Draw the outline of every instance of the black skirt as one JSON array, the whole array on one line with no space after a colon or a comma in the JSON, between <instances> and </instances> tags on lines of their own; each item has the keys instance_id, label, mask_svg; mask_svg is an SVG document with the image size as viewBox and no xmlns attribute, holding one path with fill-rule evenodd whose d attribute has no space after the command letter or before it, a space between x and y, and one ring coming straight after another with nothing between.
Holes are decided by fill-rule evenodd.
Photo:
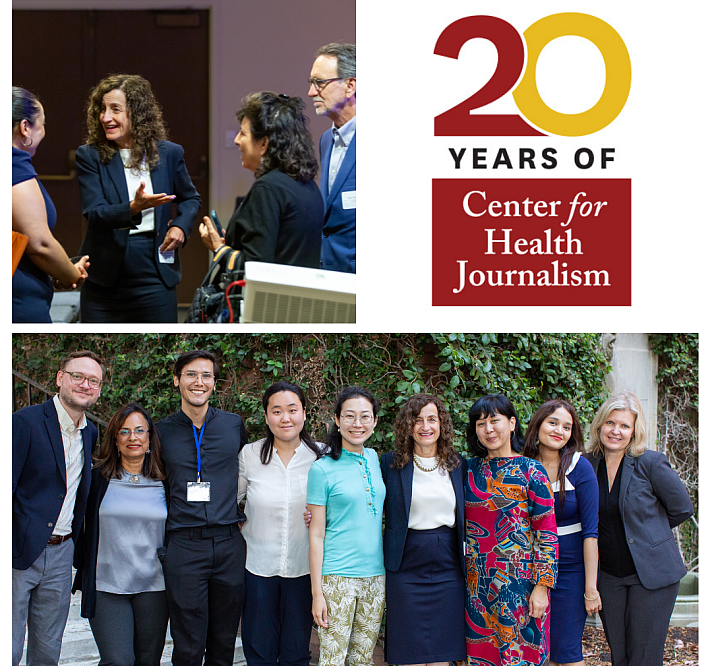
<instances>
[{"instance_id":1,"label":"black skirt","mask_svg":"<svg viewBox=\"0 0 712 666\"><path fill-rule=\"evenodd\" d=\"M457 661L466 659L465 636L465 584L459 563L458 550L462 545L457 542L456 530L444 526L429 530L408 530L401 566L397 572L386 571L386 616L385 659L388 664L404 664Z\"/></svg>"}]
</instances>

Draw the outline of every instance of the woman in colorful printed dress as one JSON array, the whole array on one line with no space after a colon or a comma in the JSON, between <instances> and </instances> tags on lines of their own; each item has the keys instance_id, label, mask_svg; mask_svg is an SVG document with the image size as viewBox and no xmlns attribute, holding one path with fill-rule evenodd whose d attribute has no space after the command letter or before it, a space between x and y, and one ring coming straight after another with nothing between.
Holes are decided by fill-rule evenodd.
<instances>
[{"instance_id":1,"label":"woman in colorful printed dress","mask_svg":"<svg viewBox=\"0 0 712 666\"><path fill-rule=\"evenodd\" d=\"M319 666L343 666L347 653L350 666L371 666L373 652L380 628L385 600L385 575L382 534L382 518L385 489L376 452L365 446L376 425L380 404L367 390L349 386L338 395L334 412L334 422L327 439L328 454L312 464L308 475L307 500L311 518L309 533L309 556L312 596L312 615L318 627L320 642Z\"/></svg>"},{"instance_id":2,"label":"woman in colorful printed dress","mask_svg":"<svg viewBox=\"0 0 712 666\"><path fill-rule=\"evenodd\" d=\"M598 550L598 486L592 466L581 454L583 446L583 435L575 409L567 402L556 399L544 403L533 416L526 433L524 455L537 460L545 467L555 495L555 514L559 544L559 562L556 588L551 593L551 641L550 666L583 666L582 636L586 618L602 608L597 586Z\"/></svg>"},{"instance_id":3,"label":"woman in colorful printed dress","mask_svg":"<svg viewBox=\"0 0 712 666\"><path fill-rule=\"evenodd\" d=\"M467 592L466 616L467 666L517 666L546 664L549 652L549 589L556 584L558 549L552 490L542 464L521 455L524 442L518 417L512 403L502 394L481 397L470 409L467 436L469 451L474 457L469 460L465 488Z\"/></svg>"}]
</instances>

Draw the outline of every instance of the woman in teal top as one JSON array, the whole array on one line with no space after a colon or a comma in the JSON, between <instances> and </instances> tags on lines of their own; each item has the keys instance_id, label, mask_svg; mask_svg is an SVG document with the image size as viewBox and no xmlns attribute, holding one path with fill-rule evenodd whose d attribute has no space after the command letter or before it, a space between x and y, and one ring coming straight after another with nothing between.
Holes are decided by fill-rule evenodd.
<instances>
[{"instance_id":1,"label":"woman in teal top","mask_svg":"<svg viewBox=\"0 0 712 666\"><path fill-rule=\"evenodd\" d=\"M312 613L318 628L320 640L319 666L343 666L347 652L350 666L371 665L373 651L380 627L385 600L385 573L382 542L382 514L385 492L376 451L364 446L374 431L380 404L367 390L349 386L338 395L334 411L334 421L326 442L329 450L325 457L313 463L308 476L307 497L308 509L311 513L309 555L313 602Z\"/></svg>"}]
</instances>

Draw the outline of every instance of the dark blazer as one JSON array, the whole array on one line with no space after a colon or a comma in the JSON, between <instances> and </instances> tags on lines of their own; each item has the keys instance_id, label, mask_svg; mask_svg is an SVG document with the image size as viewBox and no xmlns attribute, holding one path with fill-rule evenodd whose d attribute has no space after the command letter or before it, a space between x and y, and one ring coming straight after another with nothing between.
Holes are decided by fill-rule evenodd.
<instances>
[{"instance_id":1,"label":"dark blazer","mask_svg":"<svg viewBox=\"0 0 712 666\"><path fill-rule=\"evenodd\" d=\"M64 450L58 417L52 398L43 404L26 407L14 413L12 419L12 530L13 568L23 570L29 568L46 547L60 513L67 489ZM76 542L83 520L90 485L91 453L97 438L97 428L89 422L83 430L84 465L75 503L72 527L72 537Z\"/></svg>"},{"instance_id":2,"label":"dark blazer","mask_svg":"<svg viewBox=\"0 0 712 666\"><path fill-rule=\"evenodd\" d=\"M395 452L388 452L381 457L381 470L386 489L386 498L384 506L385 521L384 544L385 569L396 572L400 567L406 539L411 505L414 464L412 458L402 470L392 468ZM464 540L465 536L464 501L464 484L466 465L464 458L458 455L460 465L449 473L456 498L456 520L455 524L458 540L458 554L463 575L465 574Z\"/></svg>"},{"instance_id":3,"label":"dark blazer","mask_svg":"<svg viewBox=\"0 0 712 666\"><path fill-rule=\"evenodd\" d=\"M90 256L90 281L102 286L111 286L116 281L126 253L130 228L135 228L141 223L141 214L131 217L130 205L134 192L129 193L121 157L118 151L108 164L101 163L97 149L90 145L81 145L76 152L76 161L83 214L88 222L88 229L79 252ZM171 226L178 226L183 230L187 242L201 204L200 197L191 180L185 165L182 146L162 140L158 144L159 162L151 172L151 180L154 193L176 194L177 214ZM158 250L166 235L171 217L172 204L165 204L155 208L154 259L157 271L167 288L175 287L181 280L179 253L175 252L175 262L171 264L158 262Z\"/></svg>"},{"instance_id":4,"label":"dark blazer","mask_svg":"<svg viewBox=\"0 0 712 666\"><path fill-rule=\"evenodd\" d=\"M685 574L686 570L671 529L693 515L694 509L686 489L664 454L647 449L642 455L635 457L624 456L622 463L619 508L629 548L640 580L643 587L653 590L677 583ZM597 473L599 464L604 459L585 454Z\"/></svg>"},{"instance_id":5,"label":"dark blazer","mask_svg":"<svg viewBox=\"0 0 712 666\"><path fill-rule=\"evenodd\" d=\"M101 503L108 487L110 480L103 477L99 468L94 468L91 472L91 485L86 510L85 521L77 542L74 557L74 566L77 571L72 588L72 594L78 590L82 590L81 607L81 617L94 617L96 608L96 568L98 552L99 530L99 511Z\"/></svg>"},{"instance_id":6,"label":"dark blazer","mask_svg":"<svg viewBox=\"0 0 712 666\"><path fill-rule=\"evenodd\" d=\"M333 146L333 136L330 128L322 136L319 144L321 163L321 173L320 188L324 203L324 223L321 254L321 268L328 270L356 273L356 207L344 209L342 194L351 192L356 195L356 135L353 136L330 191L328 181L329 164Z\"/></svg>"}]
</instances>

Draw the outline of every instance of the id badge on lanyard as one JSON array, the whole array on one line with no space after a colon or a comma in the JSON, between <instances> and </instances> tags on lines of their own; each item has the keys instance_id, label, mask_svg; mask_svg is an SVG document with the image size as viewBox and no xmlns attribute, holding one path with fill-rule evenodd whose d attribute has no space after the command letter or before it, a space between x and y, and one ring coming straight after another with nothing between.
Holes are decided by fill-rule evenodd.
<instances>
[{"instance_id":1,"label":"id badge on lanyard","mask_svg":"<svg viewBox=\"0 0 712 666\"><path fill-rule=\"evenodd\" d=\"M206 502L210 501L210 482L201 482L201 457L200 448L204 432L205 424L204 422L199 433L193 424L193 428L197 454L197 482L187 482L187 502Z\"/></svg>"}]
</instances>

